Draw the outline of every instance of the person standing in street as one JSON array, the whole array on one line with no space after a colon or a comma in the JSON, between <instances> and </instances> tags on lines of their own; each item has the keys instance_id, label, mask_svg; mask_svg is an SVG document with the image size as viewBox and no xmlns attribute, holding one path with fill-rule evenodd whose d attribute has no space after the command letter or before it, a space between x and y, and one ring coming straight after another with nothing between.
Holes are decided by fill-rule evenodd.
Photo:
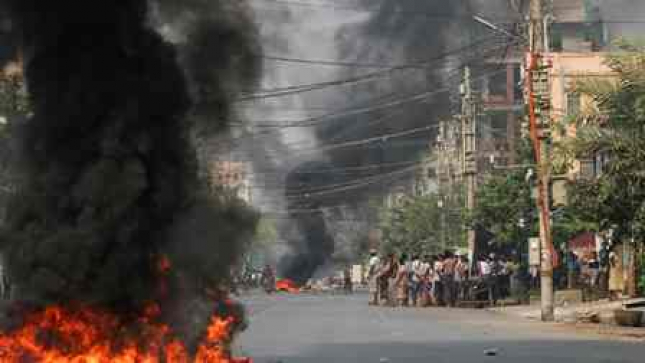
<instances>
[{"instance_id":1,"label":"person standing in street","mask_svg":"<svg viewBox=\"0 0 645 363\"><path fill-rule=\"evenodd\" d=\"M271 266L270 265L266 265L263 270L262 273L261 283L264 289L267 294L271 294L276 291L275 290L276 286L274 285L276 284L275 275Z\"/></svg>"},{"instance_id":2,"label":"person standing in street","mask_svg":"<svg viewBox=\"0 0 645 363\"><path fill-rule=\"evenodd\" d=\"M442 283L444 291L443 296L446 306L451 307L456 307L456 293L455 274L457 261L451 251L446 251L444 255L445 257L443 262L442 277Z\"/></svg>"},{"instance_id":3,"label":"person standing in street","mask_svg":"<svg viewBox=\"0 0 645 363\"><path fill-rule=\"evenodd\" d=\"M588 283L591 288L595 288L598 286L598 282L600 269L600 265L598 257L598 253L596 251L592 251L590 256L587 262L587 268L589 272L589 279Z\"/></svg>"},{"instance_id":4,"label":"person standing in street","mask_svg":"<svg viewBox=\"0 0 645 363\"><path fill-rule=\"evenodd\" d=\"M396 290L396 299L398 306L407 307L409 302L409 271L407 261L407 256L404 254L402 254L398 264L398 268L395 275L394 284L393 284Z\"/></svg>"},{"instance_id":5,"label":"person standing in street","mask_svg":"<svg viewBox=\"0 0 645 363\"><path fill-rule=\"evenodd\" d=\"M419 286L417 296L418 306L425 307L429 305L430 301L431 278L432 268L431 260L431 256L426 254L423 259L415 273L419 281Z\"/></svg>"},{"instance_id":6,"label":"person standing in street","mask_svg":"<svg viewBox=\"0 0 645 363\"><path fill-rule=\"evenodd\" d=\"M500 298L509 298L511 289L510 286L510 276L509 261L505 256L501 256L498 260L499 266L498 282L499 286L499 290Z\"/></svg>"},{"instance_id":7,"label":"person standing in street","mask_svg":"<svg viewBox=\"0 0 645 363\"><path fill-rule=\"evenodd\" d=\"M391 307L395 307L397 303L397 290L396 281L400 267L401 267L399 261L394 253L392 253L390 259L390 268L387 275L387 305Z\"/></svg>"},{"instance_id":8,"label":"person standing in street","mask_svg":"<svg viewBox=\"0 0 645 363\"><path fill-rule=\"evenodd\" d=\"M378 305L379 299L379 279L378 279L381 262L376 250L371 248L370 253L370 257L368 263L368 275L367 273L368 286L370 297L369 305Z\"/></svg>"},{"instance_id":9,"label":"person standing in street","mask_svg":"<svg viewBox=\"0 0 645 363\"><path fill-rule=\"evenodd\" d=\"M422 276L420 275L421 271L422 263L419 255L414 255L410 264L409 277L409 295L410 301L412 306L417 306L418 298L420 293Z\"/></svg>"},{"instance_id":10,"label":"person standing in street","mask_svg":"<svg viewBox=\"0 0 645 363\"><path fill-rule=\"evenodd\" d=\"M479 256L478 269L478 276L483 279L487 279L490 275L491 274L491 270L490 261L488 257L484 255Z\"/></svg>"},{"instance_id":11,"label":"person standing in street","mask_svg":"<svg viewBox=\"0 0 645 363\"><path fill-rule=\"evenodd\" d=\"M609 296L610 300L617 300L620 296L623 290L623 267L622 260L619 256L614 245L609 255Z\"/></svg>"},{"instance_id":12,"label":"person standing in street","mask_svg":"<svg viewBox=\"0 0 645 363\"><path fill-rule=\"evenodd\" d=\"M385 303L387 305L392 305L393 301L393 297L391 293L391 285L390 281L395 272L396 264L395 257L393 253L389 253L386 258L382 261L377 278L378 282L379 295L381 303Z\"/></svg>"},{"instance_id":13,"label":"person standing in street","mask_svg":"<svg viewBox=\"0 0 645 363\"><path fill-rule=\"evenodd\" d=\"M580 266L577 255L573 251L569 251L566 256L567 270L567 289L573 289L577 287L578 274Z\"/></svg>"},{"instance_id":14,"label":"person standing in street","mask_svg":"<svg viewBox=\"0 0 645 363\"><path fill-rule=\"evenodd\" d=\"M497 303L500 297L500 278L502 271L502 266L500 262L495 253L490 253L489 258L490 274L488 279L489 291L489 300L494 307Z\"/></svg>"},{"instance_id":15,"label":"person standing in street","mask_svg":"<svg viewBox=\"0 0 645 363\"><path fill-rule=\"evenodd\" d=\"M486 288L487 293L487 297L492 304L493 298L492 268L490 259L484 255L480 256L478 265L479 269L479 275L480 279L483 283Z\"/></svg>"},{"instance_id":16,"label":"person standing in street","mask_svg":"<svg viewBox=\"0 0 645 363\"><path fill-rule=\"evenodd\" d=\"M343 271L343 288L345 293L348 294L352 294L353 292L353 285L351 273L351 267L347 266Z\"/></svg>"},{"instance_id":17,"label":"person standing in street","mask_svg":"<svg viewBox=\"0 0 645 363\"><path fill-rule=\"evenodd\" d=\"M443 286L442 282L443 268L443 262L444 258L442 254L441 254L436 257L433 266L433 277L432 284L433 282L432 291L432 297L434 304L438 306L443 305Z\"/></svg>"},{"instance_id":18,"label":"person standing in street","mask_svg":"<svg viewBox=\"0 0 645 363\"><path fill-rule=\"evenodd\" d=\"M455 267L456 298L459 300L466 300L468 297L468 281L469 273L468 260L466 256L462 255L457 257L457 263Z\"/></svg>"},{"instance_id":19,"label":"person standing in street","mask_svg":"<svg viewBox=\"0 0 645 363\"><path fill-rule=\"evenodd\" d=\"M599 265L600 266L598 280L598 288L603 295L608 292L609 264L609 244L604 240L601 245L600 250L598 255Z\"/></svg>"}]
</instances>

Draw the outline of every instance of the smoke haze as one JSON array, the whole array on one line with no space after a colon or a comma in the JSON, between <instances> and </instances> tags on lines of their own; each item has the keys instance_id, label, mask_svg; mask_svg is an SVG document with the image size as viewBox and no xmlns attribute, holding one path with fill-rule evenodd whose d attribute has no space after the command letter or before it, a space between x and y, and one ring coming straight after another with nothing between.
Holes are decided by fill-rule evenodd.
<instances>
[{"instance_id":1,"label":"smoke haze","mask_svg":"<svg viewBox=\"0 0 645 363\"><path fill-rule=\"evenodd\" d=\"M349 79L375 73L384 74L362 82L355 82L323 92L323 102L337 109L348 110L345 116L332 117L313 127L317 144L322 146L381 136L426 127L453 113L458 87L452 86L460 81L462 66L487 55L503 55L505 42L476 27L471 16L481 8L505 17L509 10L507 1L452 1L384 0L377 3L370 1L357 1L334 8L337 16L352 12L346 8L361 9L361 22L347 24L336 31L337 59L353 66L337 67L334 79ZM303 169L312 165L291 169L285 194L295 201L288 205L293 212L289 214L301 233L290 240L291 254L283 262L283 269L290 278L302 280L311 276L315 270L335 259L347 261L357 257L361 250L352 246L366 247L367 236L377 219L372 201L379 200L400 182L409 183L416 170L414 166L427 152L435 131L430 130L413 135L371 143L363 146L333 149L320 155L318 170L329 168L360 168L367 165L377 166L339 175L331 181L303 176ZM353 233L351 240L338 238L340 231L354 231L361 228L363 233ZM302 197L308 191L327 191L318 197ZM333 185L355 185L344 191L334 191ZM312 208L322 210L317 213L298 213ZM397 71L387 71L394 66ZM395 177L383 177L393 173Z\"/></svg>"}]
</instances>

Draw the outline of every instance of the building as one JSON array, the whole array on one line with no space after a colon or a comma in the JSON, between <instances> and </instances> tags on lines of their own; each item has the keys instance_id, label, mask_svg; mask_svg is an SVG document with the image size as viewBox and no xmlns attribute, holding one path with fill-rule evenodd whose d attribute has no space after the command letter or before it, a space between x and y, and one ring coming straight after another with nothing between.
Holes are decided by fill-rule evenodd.
<instances>
[{"instance_id":1,"label":"building","mask_svg":"<svg viewBox=\"0 0 645 363\"><path fill-rule=\"evenodd\" d=\"M578 115L587 108L593 107L593 101L577 92L575 86L578 81L584 79L610 79L616 77L604 62L607 53L593 52L581 52L577 53L563 52L550 54L549 59L552 68L549 73L552 117L554 127L552 133L554 141L576 136L576 126L570 122L570 118ZM607 155L597 153L586 158L574 161L572 166L567 173L568 179L583 178L595 178L602 172L602 168Z\"/></svg>"},{"instance_id":2,"label":"building","mask_svg":"<svg viewBox=\"0 0 645 363\"><path fill-rule=\"evenodd\" d=\"M551 116L554 127L552 131L554 141L576 136L576 127L570 122L571 118L593 106L592 100L578 93L575 88L577 81L584 79L610 79L614 77L609 67L605 64L606 52L611 46L611 41L620 37L619 28L611 22L605 22L603 17L611 13L610 7L598 0L559 0L553 2L547 19L551 24L549 28L549 42L550 46L548 60L550 65L549 78L549 85L551 101ZM566 179L593 178L601 174L607 155L598 153L573 162L566 174ZM626 6L615 5L621 8Z\"/></svg>"},{"instance_id":3,"label":"building","mask_svg":"<svg viewBox=\"0 0 645 363\"><path fill-rule=\"evenodd\" d=\"M435 157L435 175L438 192L444 196L452 196L461 186L463 174L463 166L461 128L461 124L458 119L440 120L438 134L432 153Z\"/></svg>"},{"instance_id":4,"label":"building","mask_svg":"<svg viewBox=\"0 0 645 363\"><path fill-rule=\"evenodd\" d=\"M517 141L520 136L519 124L524 111L523 100L523 87L521 79L522 59L521 54L518 49L509 49L503 59L487 59L481 68L483 76L479 77L478 88L481 92L482 111L479 117L477 132L477 164L479 175L483 176L489 172L493 171L494 167L511 165L516 163Z\"/></svg>"},{"instance_id":5,"label":"building","mask_svg":"<svg viewBox=\"0 0 645 363\"><path fill-rule=\"evenodd\" d=\"M557 0L551 2L551 6L550 13L547 17L547 21L551 23L549 31L549 44L552 51L559 52L589 52L602 50L606 45L608 40L606 36L606 25L601 20L600 8L595 0Z\"/></svg>"},{"instance_id":6,"label":"building","mask_svg":"<svg viewBox=\"0 0 645 363\"><path fill-rule=\"evenodd\" d=\"M210 172L210 178L213 185L217 187L221 187L228 191L232 192L239 198L249 204L252 202L252 190L249 175L249 168L247 163L231 161L216 161L211 163Z\"/></svg>"}]
</instances>

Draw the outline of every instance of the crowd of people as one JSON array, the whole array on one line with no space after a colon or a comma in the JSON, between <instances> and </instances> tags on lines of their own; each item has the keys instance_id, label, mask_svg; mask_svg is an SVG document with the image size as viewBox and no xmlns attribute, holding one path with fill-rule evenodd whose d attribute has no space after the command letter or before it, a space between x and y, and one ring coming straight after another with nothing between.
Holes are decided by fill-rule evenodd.
<instances>
[{"instance_id":1,"label":"crowd of people","mask_svg":"<svg viewBox=\"0 0 645 363\"><path fill-rule=\"evenodd\" d=\"M433 305L454 307L461 301L476 301L487 300L492 304L496 304L498 300L509 296L511 291L511 274L518 269L515 264L507 258L499 257L494 254L480 256L475 264L471 264L467 256L447 251L438 255L411 255L390 253L384 256L379 256L376 250L371 250L368 266L368 280L370 295L370 305L401 306L417 306L421 307Z\"/></svg>"},{"instance_id":2,"label":"crowd of people","mask_svg":"<svg viewBox=\"0 0 645 363\"><path fill-rule=\"evenodd\" d=\"M610 299L617 299L620 295L624 287L624 281L622 261L614 247L604 242L598 252L594 251L590 251L586 253L577 253L574 251L570 251L563 253L565 262L560 273L556 273L555 277L556 287L569 289L586 288L603 293L607 293Z\"/></svg>"}]
</instances>

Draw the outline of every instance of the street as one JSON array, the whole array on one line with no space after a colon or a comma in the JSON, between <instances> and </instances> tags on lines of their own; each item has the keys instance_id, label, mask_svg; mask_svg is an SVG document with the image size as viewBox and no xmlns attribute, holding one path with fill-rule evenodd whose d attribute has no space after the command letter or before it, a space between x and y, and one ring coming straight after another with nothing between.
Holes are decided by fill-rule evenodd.
<instances>
[{"instance_id":1,"label":"street","mask_svg":"<svg viewBox=\"0 0 645 363\"><path fill-rule=\"evenodd\" d=\"M562 363L585 362L643 362L645 346L642 342L614 341L604 338L574 333L571 329L559 328L535 322L513 320L490 311L436 308L420 309L396 309L366 306L366 295L277 295L271 296L252 294L241 299L247 304L250 326L235 342L239 353L253 358L256 363L335 362L393 362L430 362L434 363L481 362ZM487 350L497 354L490 356L486 355Z\"/></svg>"}]
</instances>

